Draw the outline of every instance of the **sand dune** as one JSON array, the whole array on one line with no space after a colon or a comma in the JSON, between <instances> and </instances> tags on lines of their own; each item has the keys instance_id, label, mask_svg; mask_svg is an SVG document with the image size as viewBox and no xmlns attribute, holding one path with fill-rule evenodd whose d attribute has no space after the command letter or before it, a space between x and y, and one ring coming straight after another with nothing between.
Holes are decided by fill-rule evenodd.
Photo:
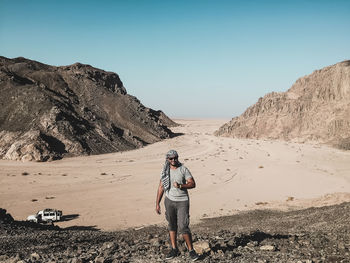
<instances>
[{"instance_id":1,"label":"sand dune","mask_svg":"<svg viewBox=\"0 0 350 263\"><path fill-rule=\"evenodd\" d=\"M165 153L170 149L176 149L180 155L180 159L191 171L197 181L197 188L190 191L191 199L191 221L195 222L204 217L209 217L232 214L246 209L267 208L290 209L339 203L350 200L350 152L343 151L325 146L309 144L300 144L281 141L221 138L211 134L228 120L175 120L183 126L172 128L173 131L184 135L162 141L137 150L85 157L68 158L63 160L45 163L5 161L0 160L0 207L7 209L17 220L24 219L30 214L47 207L61 209L67 215L72 215L73 220L57 223L62 227L75 225L94 226L106 230L110 230L154 224L165 224L164 213L159 217L154 211L156 192Z\"/></svg>"}]
</instances>

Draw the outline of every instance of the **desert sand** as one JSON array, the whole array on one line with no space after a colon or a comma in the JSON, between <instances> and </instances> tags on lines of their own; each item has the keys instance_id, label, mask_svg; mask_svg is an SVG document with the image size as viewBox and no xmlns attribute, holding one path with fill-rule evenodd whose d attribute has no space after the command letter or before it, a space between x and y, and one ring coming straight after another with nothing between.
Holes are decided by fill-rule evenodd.
<instances>
[{"instance_id":1,"label":"desert sand","mask_svg":"<svg viewBox=\"0 0 350 263\"><path fill-rule=\"evenodd\" d=\"M172 128L174 132L184 134L136 150L100 155L70 158L46 163L9 161L0 160L0 207L5 208L16 220L25 220L27 216L45 208L54 208L63 210L64 215L71 215L72 220L57 223L60 227L77 226L92 226L105 230L114 230L156 224L165 224L164 207L162 202L162 215L155 214L155 197L165 153L170 149L176 149L180 156L180 160L190 169L198 186L190 191L192 224L203 218L234 214L244 210L269 208L285 210L336 204L350 200L350 152L315 144L303 144L281 141L223 138L214 136L213 132L229 120L178 120L181 126Z\"/></svg>"}]
</instances>

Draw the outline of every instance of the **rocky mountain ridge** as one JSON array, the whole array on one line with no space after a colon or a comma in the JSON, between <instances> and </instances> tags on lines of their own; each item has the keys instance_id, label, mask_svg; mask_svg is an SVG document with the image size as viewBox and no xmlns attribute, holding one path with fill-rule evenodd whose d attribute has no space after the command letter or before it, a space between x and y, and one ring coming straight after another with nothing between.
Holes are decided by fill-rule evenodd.
<instances>
[{"instance_id":1,"label":"rocky mountain ridge","mask_svg":"<svg viewBox=\"0 0 350 263\"><path fill-rule=\"evenodd\" d=\"M4 159L28 161L44 161L57 159L67 156L74 156L107 153L132 149L170 137L173 133L167 128L176 124L160 111L156 111L146 107L135 97L128 94L122 82L117 74L78 63L68 66L54 67L24 58L9 59L0 56L0 158Z\"/></svg>"},{"instance_id":2,"label":"rocky mountain ridge","mask_svg":"<svg viewBox=\"0 0 350 263\"><path fill-rule=\"evenodd\" d=\"M241 138L268 139L276 139L291 140L301 142L312 141L326 143L344 149L350 149L350 61L344 61L315 71L311 74L298 79L288 91L279 93L275 92L270 93L259 99L257 103L251 106L240 116L234 118L229 122L222 126L215 134L221 136Z\"/></svg>"}]
</instances>

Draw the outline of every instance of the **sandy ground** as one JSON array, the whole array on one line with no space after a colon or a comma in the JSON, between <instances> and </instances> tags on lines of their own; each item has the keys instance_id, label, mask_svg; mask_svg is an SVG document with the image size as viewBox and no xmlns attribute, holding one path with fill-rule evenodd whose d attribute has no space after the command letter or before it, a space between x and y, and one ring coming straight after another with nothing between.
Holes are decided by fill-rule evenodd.
<instances>
[{"instance_id":1,"label":"sandy ground","mask_svg":"<svg viewBox=\"0 0 350 263\"><path fill-rule=\"evenodd\" d=\"M58 223L59 226L86 226L95 227L105 230L113 230L155 224L165 224L164 207L160 216L155 213L155 198L161 170L164 160L164 154L170 149L176 149L180 156L180 160L190 169L197 183L197 188L190 190L192 222L197 222L202 218L233 214L243 210L269 208L284 210L335 204L350 200L350 153L325 146L278 141L223 138L216 137L211 134L228 120L175 120L183 126L172 128L174 132L185 134L136 150L125 152L85 157L70 158L58 161L45 163L0 161L0 207L5 208L17 220L24 220L28 215L44 208L54 208L62 210L65 215L71 215L72 220Z\"/></svg>"}]
</instances>

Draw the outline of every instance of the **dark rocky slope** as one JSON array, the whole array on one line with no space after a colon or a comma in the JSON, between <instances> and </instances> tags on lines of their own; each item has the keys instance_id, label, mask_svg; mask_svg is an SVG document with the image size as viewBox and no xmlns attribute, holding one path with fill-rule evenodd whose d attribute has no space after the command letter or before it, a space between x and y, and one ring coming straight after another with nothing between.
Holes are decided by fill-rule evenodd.
<instances>
[{"instance_id":1,"label":"dark rocky slope","mask_svg":"<svg viewBox=\"0 0 350 263\"><path fill-rule=\"evenodd\" d=\"M54 67L23 58L8 59L0 56L0 158L15 160L26 160L45 161L70 156L106 153L137 148L147 144L156 142L172 135L168 127L176 124L162 112L144 107L137 98L127 94L122 82L117 74L78 63L68 66Z\"/></svg>"},{"instance_id":2,"label":"dark rocky slope","mask_svg":"<svg viewBox=\"0 0 350 263\"><path fill-rule=\"evenodd\" d=\"M318 70L307 76L298 79L290 89L286 92L279 93L273 92L259 99L257 103L248 108L241 116L233 118L232 120L221 127L215 134L221 136L241 138L258 138L292 140L300 142L311 141L326 143L345 149L350 149L350 61L346 61Z\"/></svg>"},{"instance_id":3,"label":"dark rocky slope","mask_svg":"<svg viewBox=\"0 0 350 263\"><path fill-rule=\"evenodd\" d=\"M192 227L196 248L200 245L209 245L209 249L201 255L202 262L271 262L315 263L326 262L350 262L350 231L349 224L350 202L338 205L287 212L260 210L242 213L238 215L208 219L199 224ZM42 262L164 262L164 254L168 252L169 244L166 228L152 226L137 230L130 230L114 232L103 232L90 227L74 227L66 229L61 229L56 226L40 226L12 220L10 216L0 209L0 262ZM181 256L168 262L190 262L183 241L179 240Z\"/></svg>"}]
</instances>

